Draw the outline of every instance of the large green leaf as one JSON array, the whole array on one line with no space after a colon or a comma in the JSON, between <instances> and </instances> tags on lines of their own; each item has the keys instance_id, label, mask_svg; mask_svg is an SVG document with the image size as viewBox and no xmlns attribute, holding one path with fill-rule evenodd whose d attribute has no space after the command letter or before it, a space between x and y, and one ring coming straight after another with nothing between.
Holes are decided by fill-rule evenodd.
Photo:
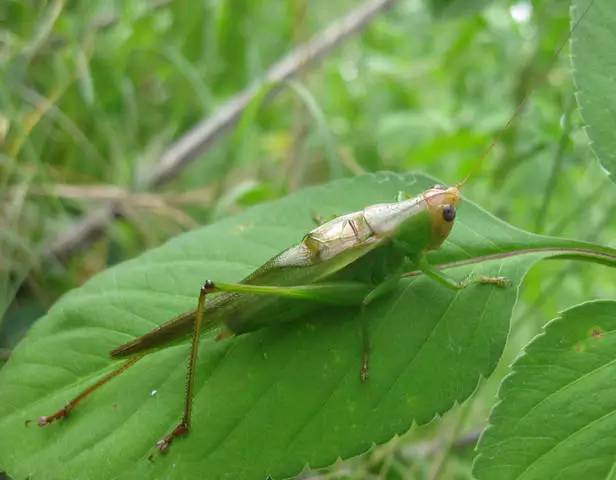
<instances>
[{"instance_id":1,"label":"large green leaf","mask_svg":"<svg viewBox=\"0 0 616 480\"><path fill-rule=\"evenodd\" d=\"M616 139L614 135L616 128L616 99L614 95L614 80L616 76L616 63L613 59L613 47L616 43L616 11L612 0L594 0L591 6L591 0L573 0L573 18L576 23L587 10L585 16L572 34L572 58L574 69L574 76L578 92L577 96L583 118L587 126L587 132L590 139L592 148L602 165L608 172L612 180L616 182Z\"/></svg>"},{"instance_id":2,"label":"large green leaf","mask_svg":"<svg viewBox=\"0 0 616 480\"><path fill-rule=\"evenodd\" d=\"M317 467L332 463L338 456L351 457L408 429L413 422L425 423L471 395L480 377L491 373L503 349L518 286L529 267L540 258L563 254L614 263L615 251L576 242L536 236L511 227L466 201L460 209L452 236L431 259L460 278L470 272L505 275L514 283L509 289L478 285L455 293L421 276L408 277L392 295L373 304L367 309L373 342L370 380L364 385L359 382L360 332L357 309L328 308L311 318L217 343L204 339L196 384L193 432L175 443L168 455L147 461L155 443L180 419L188 342L166 348L150 355L89 398L66 420L42 429L25 421L56 410L81 389L118 365L106 353L114 346L142 334L177 313L193 307L203 279L238 280L280 250L298 241L311 226L311 212L326 216L393 199L399 190L417 193L435 181L421 176L383 173L339 181L309 189L179 237L161 247L100 274L59 301L32 329L0 374L0 466L17 478L90 479L136 478L228 478L261 479L268 473L276 477L292 476L308 464Z\"/></svg>"},{"instance_id":3,"label":"large green leaf","mask_svg":"<svg viewBox=\"0 0 616 480\"><path fill-rule=\"evenodd\" d=\"M555 478L576 480L582 478L597 479L612 478L616 469L615 453L616 449L616 384L613 380L616 376L616 301L593 301L576 306L564 312L546 327L545 332L530 343L525 354L513 365L513 374L504 381L500 391L501 400L491 416L491 424L481 440L475 470L476 478L495 480L515 479L522 480Z\"/></svg>"}]
</instances>

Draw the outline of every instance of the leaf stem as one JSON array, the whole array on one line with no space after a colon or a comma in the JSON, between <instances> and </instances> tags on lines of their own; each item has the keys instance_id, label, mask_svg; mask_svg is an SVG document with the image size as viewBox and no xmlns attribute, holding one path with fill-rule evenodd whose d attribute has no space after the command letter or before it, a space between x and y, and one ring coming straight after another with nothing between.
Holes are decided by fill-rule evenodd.
<instances>
[{"instance_id":1,"label":"leaf stem","mask_svg":"<svg viewBox=\"0 0 616 480\"><path fill-rule=\"evenodd\" d=\"M547 259L565 258L598 263L613 267L616 267L616 250L606 247L599 247L588 244L584 246L554 246L523 248L522 249L483 255L465 259L441 263L436 265L441 269L445 269L481 263L486 261L504 259L522 255L541 253L546 254ZM403 277L411 277L420 275L422 272L418 270L403 273Z\"/></svg>"}]
</instances>

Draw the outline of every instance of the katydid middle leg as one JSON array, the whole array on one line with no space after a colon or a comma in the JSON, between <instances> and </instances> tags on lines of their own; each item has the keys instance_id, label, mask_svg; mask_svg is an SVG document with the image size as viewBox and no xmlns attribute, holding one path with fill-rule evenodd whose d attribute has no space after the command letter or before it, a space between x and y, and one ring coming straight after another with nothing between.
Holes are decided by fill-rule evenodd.
<instances>
[{"instance_id":1,"label":"katydid middle leg","mask_svg":"<svg viewBox=\"0 0 616 480\"><path fill-rule=\"evenodd\" d=\"M370 342L367 320L365 313L365 309L370 303L393 290L398 284L401 278L401 274L396 274L387 278L371 290L362 301L361 306L362 341L362 349L360 373L360 379L363 384L367 380L369 371L369 364Z\"/></svg>"}]
</instances>

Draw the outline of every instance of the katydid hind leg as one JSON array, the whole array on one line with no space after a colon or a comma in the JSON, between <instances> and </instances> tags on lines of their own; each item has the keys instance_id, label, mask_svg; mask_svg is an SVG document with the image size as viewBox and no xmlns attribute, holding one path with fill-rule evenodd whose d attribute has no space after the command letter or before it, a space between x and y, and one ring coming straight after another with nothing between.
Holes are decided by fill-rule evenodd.
<instances>
[{"instance_id":1,"label":"katydid hind leg","mask_svg":"<svg viewBox=\"0 0 616 480\"><path fill-rule=\"evenodd\" d=\"M215 289L214 283L210 280L206 280L200 290L198 302L193 329L191 348L187 371L184 410L180 421L173 429L170 433L156 443L157 447L162 454L168 450L175 438L186 435L190 430L192 411L192 406L196 361L197 361L200 339L201 329L206 298L207 294L212 293Z\"/></svg>"},{"instance_id":2,"label":"katydid hind leg","mask_svg":"<svg viewBox=\"0 0 616 480\"><path fill-rule=\"evenodd\" d=\"M159 451L163 453L167 451L175 439L188 433L191 427L192 405L194 390L194 384L199 347L201 330L203 324L206 298L208 294L219 292L230 292L262 296L270 296L284 298L292 298L328 304L353 305L359 304L371 287L359 282L344 282L324 284L315 284L284 287L280 286L222 283L207 280L201 288L195 318L187 374L184 410L181 420L170 433L156 443ZM223 326L222 338L234 334L231 331L227 332Z\"/></svg>"},{"instance_id":3,"label":"katydid hind leg","mask_svg":"<svg viewBox=\"0 0 616 480\"><path fill-rule=\"evenodd\" d=\"M76 408L78 404L97 390L104 385L127 370L140 360L145 354L134 355L134 356L126 361L119 367L106 375L90 386L83 390L56 412L51 415L38 417L38 426L46 426L57 420L65 418Z\"/></svg>"}]
</instances>

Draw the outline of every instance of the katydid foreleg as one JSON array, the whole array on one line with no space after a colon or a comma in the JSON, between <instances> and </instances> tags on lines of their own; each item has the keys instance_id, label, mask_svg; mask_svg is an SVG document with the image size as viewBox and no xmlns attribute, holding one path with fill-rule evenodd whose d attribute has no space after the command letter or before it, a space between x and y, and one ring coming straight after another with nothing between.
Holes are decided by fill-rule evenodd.
<instances>
[{"instance_id":1,"label":"katydid foreleg","mask_svg":"<svg viewBox=\"0 0 616 480\"><path fill-rule=\"evenodd\" d=\"M338 216L336 215L330 215L326 217L323 216L316 212L312 212L311 217L312 220L315 225L320 226L336 218Z\"/></svg>"},{"instance_id":2,"label":"katydid foreleg","mask_svg":"<svg viewBox=\"0 0 616 480\"><path fill-rule=\"evenodd\" d=\"M425 275L450 289L459 290L467 287L473 284L491 284L503 288L509 286L510 282L506 277L500 276L487 276L483 275L477 276L471 274L462 280L459 281L450 277L429 263L423 255L417 262L417 266Z\"/></svg>"}]
</instances>

